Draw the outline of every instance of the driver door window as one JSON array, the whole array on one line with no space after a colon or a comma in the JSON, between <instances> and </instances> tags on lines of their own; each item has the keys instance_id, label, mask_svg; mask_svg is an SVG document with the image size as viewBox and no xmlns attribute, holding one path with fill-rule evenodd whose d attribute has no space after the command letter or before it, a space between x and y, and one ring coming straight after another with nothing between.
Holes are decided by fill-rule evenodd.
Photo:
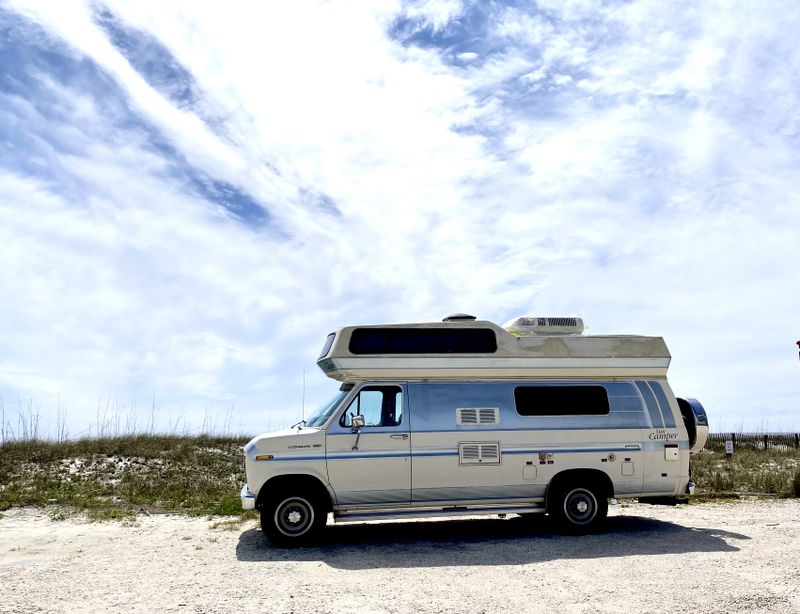
<instances>
[{"instance_id":1,"label":"driver door window","mask_svg":"<svg viewBox=\"0 0 800 614\"><path fill-rule=\"evenodd\" d=\"M364 386L341 417L340 425L344 427L351 427L353 415L364 415L365 427L391 427L398 426L402 420L402 389L397 386Z\"/></svg>"}]
</instances>

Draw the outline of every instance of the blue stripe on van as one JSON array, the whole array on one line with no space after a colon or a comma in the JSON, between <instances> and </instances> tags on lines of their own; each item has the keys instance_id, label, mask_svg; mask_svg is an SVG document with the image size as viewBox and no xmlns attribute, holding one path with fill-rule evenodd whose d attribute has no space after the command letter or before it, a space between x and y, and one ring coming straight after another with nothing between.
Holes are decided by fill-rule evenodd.
<instances>
[{"instance_id":1,"label":"blue stripe on van","mask_svg":"<svg viewBox=\"0 0 800 614\"><path fill-rule=\"evenodd\" d=\"M466 432L470 433L493 432L533 431L575 431L598 430L640 430L648 428L640 425L632 426L601 426L579 427L550 427L542 426L489 428L496 425L476 425L474 426L466 426L455 429L415 429L412 434L423 433L462 433Z\"/></svg>"},{"instance_id":2,"label":"blue stripe on van","mask_svg":"<svg viewBox=\"0 0 800 614\"><path fill-rule=\"evenodd\" d=\"M410 456L410 454L406 452L398 452L396 453L380 453L346 454L334 454L326 456L327 460L346 460L353 459L376 458L405 458Z\"/></svg>"},{"instance_id":3,"label":"blue stripe on van","mask_svg":"<svg viewBox=\"0 0 800 614\"><path fill-rule=\"evenodd\" d=\"M545 448L541 449L525 449L521 450L517 449L503 450L502 454L510 455L517 454L527 454L550 453L554 454L567 453L589 453L604 452L632 452L641 451L641 447L639 446L635 448L618 447L616 448L586 448L564 449L549 449Z\"/></svg>"},{"instance_id":4,"label":"blue stripe on van","mask_svg":"<svg viewBox=\"0 0 800 614\"><path fill-rule=\"evenodd\" d=\"M271 459L255 459L255 462L271 462L294 461L304 461L325 460L325 455L318 455L316 456L303 456L281 457L274 457Z\"/></svg>"},{"instance_id":5,"label":"blue stripe on van","mask_svg":"<svg viewBox=\"0 0 800 614\"><path fill-rule=\"evenodd\" d=\"M441 451L419 452L413 452L412 455L414 457L421 457L444 456L458 456L458 451L457 450L453 451Z\"/></svg>"},{"instance_id":6,"label":"blue stripe on van","mask_svg":"<svg viewBox=\"0 0 800 614\"><path fill-rule=\"evenodd\" d=\"M352 454L339 454L312 456L305 456L274 458L268 461L256 461L262 462L303 461L326 460L346 460L376 458L400 458L415 457L458 456L458 450L448 451L422 451L410 453L374 453ZM557 454L571 453L628 452L641 451L641 446L637 444L637 448L619 447L597 448L581 448L559 449L542 448L532 449L502 449L500 453L509 455L546 453Z\"/></svg>"}]
</instances>

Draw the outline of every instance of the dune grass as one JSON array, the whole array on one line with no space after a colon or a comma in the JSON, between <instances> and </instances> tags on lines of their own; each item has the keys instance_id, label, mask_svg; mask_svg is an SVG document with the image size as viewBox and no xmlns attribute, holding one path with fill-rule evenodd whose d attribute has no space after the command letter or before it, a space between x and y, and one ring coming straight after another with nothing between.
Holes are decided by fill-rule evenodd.
<instances>
[{"instance_id":1,"label":"dune grass","mask_svg":"<svg viewBox=\"0 0 800 614\"><path fill-rule=\"evenodd\" d=\"M92 518L110 518L131 516L137 513L179 512L194 515L236 515L241 513L238 489L245 480L242 468L242 446L247 439L225 437L137 435L131 436L56 442L33 440L7 442L0 447L0 511L16 506L47 505L54 507L56 515L82 509Z\"/></svg>"},{"instance_id":2,"label":"dune grass","mask_svg":"<svg viewBox=\"0 0 800 614\"><path fill-rule=\"evenodd\" d=\"M248 438L207 436L128 435L124 436L52 442L33 439L7 442L0 446L0 512L15 506L45 506L56 519L79 511L95 519L134 517L138 513L156 513L169 512L196 515L243 517L239 497L240 485L246 481L242 468L242 447ZM706 450L692 457L692 476L697 485L698 499L729 498L738 494L764 494L780 496L800 496L800 452L794 449L772 450L741 449L730 459L722 452Z\"/></svg>"},{"instance_id":3,"label":"dune grass","mask_svg":"<svg viewBox=\"0 0 800 614\"><path fill-rule=\"evenodd\" d=\"M744 447L735 451L732 457L727 458L724 452L705 450L691 457L691 469L693 479L697 485L697 494L707 496L724 496L734 494L761 494L781 496L800 496L800 451L793 449L778 450L774 449L761 450Z\"/></svg>"}]
</instances>

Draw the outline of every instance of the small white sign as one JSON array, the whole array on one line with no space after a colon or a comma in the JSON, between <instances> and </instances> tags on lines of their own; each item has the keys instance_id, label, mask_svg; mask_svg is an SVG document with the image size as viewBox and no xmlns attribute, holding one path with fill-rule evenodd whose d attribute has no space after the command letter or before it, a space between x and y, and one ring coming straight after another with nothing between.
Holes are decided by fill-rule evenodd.
<instances>
[{"instance_id":1,"label":"small white sign","mask_svg":"<svg viewBox=\"0 0 800 614\"><path fill-rule=\"evenodd\" d=\"M734 445L732 440L726 440L725 442L725 446L726 454L731 455L733 454L734 450Z\"/></svg>"}]
</instances>

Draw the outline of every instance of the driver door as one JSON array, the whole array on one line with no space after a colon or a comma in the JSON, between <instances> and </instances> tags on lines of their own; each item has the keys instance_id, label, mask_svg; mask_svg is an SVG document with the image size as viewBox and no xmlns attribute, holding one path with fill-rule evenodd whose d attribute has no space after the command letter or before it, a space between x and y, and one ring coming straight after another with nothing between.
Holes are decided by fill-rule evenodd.
<instances>
[{"instance_id":1,"label":"driver door","mask_svg":"<svg viewBox=\"0 0 800 614\"><path fill-rule=\"evenodd\" d=\"M411 474L410 442L405 385L398 384L364 385L328 429L326 440L326 457L329 480L340 505L346 506L410 504ZM357 415L363 417L364 427L353 428L353 417Z\"/></svg>"}]
</instances>

